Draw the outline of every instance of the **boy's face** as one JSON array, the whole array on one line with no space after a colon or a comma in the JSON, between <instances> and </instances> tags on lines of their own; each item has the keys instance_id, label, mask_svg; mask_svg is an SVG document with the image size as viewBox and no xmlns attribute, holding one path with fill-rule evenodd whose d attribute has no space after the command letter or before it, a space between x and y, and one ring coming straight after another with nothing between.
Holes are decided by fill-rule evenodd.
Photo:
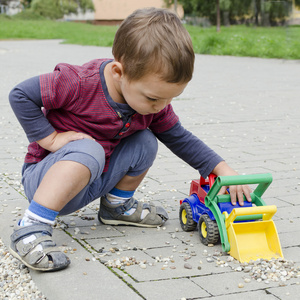
<instances>
[{"instance_id":1,"label":"boy's face","mask_svg":"<svg viewBox=\"0 0 300 300\"><path fill-rule=\"evenodd\" d=\"M187 85L187 83L169 83L161 80L157 74L150 74L145 76L139 80L131 82L127 80L126 76L123 76L120 83L120 91L126 103L133 109L138 113L144 115L157 113L164 109L171 101L175 97L179 96L183 91Z\"/></svg>"}]
</instances>

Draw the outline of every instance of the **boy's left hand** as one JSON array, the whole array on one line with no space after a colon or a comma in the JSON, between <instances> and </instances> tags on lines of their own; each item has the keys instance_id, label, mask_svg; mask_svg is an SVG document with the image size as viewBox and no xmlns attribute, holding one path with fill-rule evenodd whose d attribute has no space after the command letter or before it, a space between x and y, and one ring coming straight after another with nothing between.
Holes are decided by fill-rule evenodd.
<instances>
[{"instance_id":1,"label":"boy's left hand","mask_svg":"<svg viewBox=\"0 0 300 300\"><path fill-rule=\"evenodd\" d=\"M222 187L219 193L220 194L225 194L227 189L228 188L229 188L230 196L232 205L236 205L237 201L242 207L244 204L244 195L248 203L252 201L250 194L251 192L251 188L247 185L231 185L233 186ZM238 175L238 173L228 166L226 162L222 161L215 167L212 173L216 175L217 176L231 176Z\"/></svg>"},{"instance_id":2,"label":"boy's left hand","mask_svg":"<svg viewBox=\"0 0 300 300\"><path fill-rule=\"evenodd\" d=\"M229 188L230 196L232 205L236 205L238 199L238 201L239 205L243 206L244 204L244 196L245 196L247 201L250 202L252 201L250 194L252 190L251 189L248 185L234 185L227 187L223 186L220 191L219 194L225 194L227 189L228 188Z\"/></svg>"}]
</instances>

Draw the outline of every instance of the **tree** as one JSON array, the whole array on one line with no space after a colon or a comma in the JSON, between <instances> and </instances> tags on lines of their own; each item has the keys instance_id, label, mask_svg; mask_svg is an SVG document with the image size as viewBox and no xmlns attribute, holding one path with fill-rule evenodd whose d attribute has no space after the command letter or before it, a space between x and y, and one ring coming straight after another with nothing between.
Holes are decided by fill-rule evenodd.
<instances>
[{"instance_id":1,"label":"tree","mask_svg":"<svg viewBox=\"0 0 300 300\"><path fill-rule=\"evenodd\" d=\"M224 21L225 14L231 24L236 24L253 22L257 25L261 25L269 23L276 25L284 23L290 11L290 8L293 2L300 7L300 0L281 0L277 1L269 0L196 0L178 0L183 7L186 15L189 15L209 18L210 22L217 25L217 31L219 27L219 22ZM166 0L171 4L173 0ZM264 21L268 20L268 22Z\"/></svg>"},{"instance_id":2,"label":"tree","mask_svg":"<svg viewBox=\"0 0 300 300\"><path fill-rule=\"evenodd\" d=\"M221 24L220 15L220 0L216 0L217 15L216 16L217 22L216 22L217 24L216 29L217 27L217 32L220 32L220 22Z\"/></svg>"}]
</instances>

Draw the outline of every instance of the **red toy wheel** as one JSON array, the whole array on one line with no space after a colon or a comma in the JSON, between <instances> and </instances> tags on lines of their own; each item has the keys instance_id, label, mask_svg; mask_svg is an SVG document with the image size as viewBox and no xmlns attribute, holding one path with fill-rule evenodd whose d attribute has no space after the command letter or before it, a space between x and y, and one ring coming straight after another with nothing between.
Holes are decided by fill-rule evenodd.
<instances>
[{"instance_id":1,"label":"red toy wheel","mask_svg":"<svg viewBox=\"0 0 300 300\"><path fill-rule=\"evenodd\" d=\"M201 242L205 245L212 244L216 244L220 238L218 226L216 222L216 221L210 219L210 217L206 214L202 214L199 220L198 226L198 230Z\"/></svg>"},{"instance_id":2,"label":"red toy wheel","mask_svg":"<svg viewBox=\"0 0 300 300\"><path fill-rule=\"evenodd\" d=\"M179 217L181 226L184 231L192 231L196 229L197 225L197 223L193 220L193 216L191 207L190 207L189 203L185 202L183 202L180 207L179 213Z\"/></svg>"}]
</instances>

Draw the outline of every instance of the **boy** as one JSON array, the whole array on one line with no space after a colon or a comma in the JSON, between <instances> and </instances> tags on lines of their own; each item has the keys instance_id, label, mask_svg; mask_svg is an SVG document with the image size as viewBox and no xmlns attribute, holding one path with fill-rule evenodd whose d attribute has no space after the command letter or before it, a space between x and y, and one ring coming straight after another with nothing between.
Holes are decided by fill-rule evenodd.
<instances>
[{"instance_id":1,"label":"boy","mask_svg":"<svg viewBox=\"0 0 300 300\"><path fill-rule=\"evenodd\" d=\"M16 86L10 94L10 103L30 142L22 172L24 189L30 203L28 208L11 235L11 253L30 268L43 271L61 270L70 264L69 258L57 248L52 239L52 227L58 214L63 215L71 213L100 197L99 220L105 224L117 225L122 224L146 227L154 227L162 225L169 217L162 207L140 202L133 198L134 192L143 179L154 160L157 152L157 137L177 155L196 169L205 177L211 173L224 176L237 174L220 157L200 140L182 127L170 104L171 99L181 94L192 77L194 62L194 54L190 37L175 14L165 10L152 8L136 11L123 22L116 34L113 47L113 59L97 59L80 66L61 64L57 65L54 72L29 79ZM242 205L244 193L247 200L251 201L250 192L247 186L230 187L233 204L238 200Z\"/></svg>"}]
</instances>

